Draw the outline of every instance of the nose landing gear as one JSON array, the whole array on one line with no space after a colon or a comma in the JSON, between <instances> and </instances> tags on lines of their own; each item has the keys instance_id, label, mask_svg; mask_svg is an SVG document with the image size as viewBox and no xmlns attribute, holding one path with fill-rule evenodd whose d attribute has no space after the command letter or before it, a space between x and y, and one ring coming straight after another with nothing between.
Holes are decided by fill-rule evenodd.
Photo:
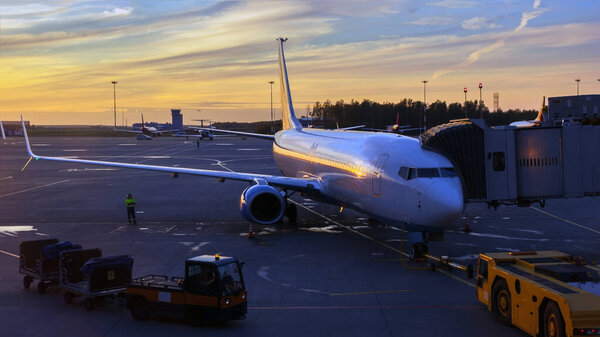
<instances>
[{"instance_id":1,"label":"nose landing gear","mask_svg":"<svg viewBox=\"0 0 600 337\"><path fill-rule=\"evenodd\" d=\"M429 252L428 248L428 244L425 242L416 242L418 243L413 243L411 247L409 252L410 258L411 260L416 261L422 262L426 261L426 256Z\"/></svg>"}]
</instances>

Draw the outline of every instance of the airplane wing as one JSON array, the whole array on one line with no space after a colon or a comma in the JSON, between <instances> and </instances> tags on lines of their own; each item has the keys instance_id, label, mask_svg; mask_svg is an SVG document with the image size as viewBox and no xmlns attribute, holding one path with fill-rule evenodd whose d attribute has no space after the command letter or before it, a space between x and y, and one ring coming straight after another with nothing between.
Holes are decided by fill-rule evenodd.
<instances>
[{"instance_id":1,"label":"airplane wing","mask_svg":"<svg viewBox=\"0 0 600 337\"><path fill-rule=\"evenodd\" d=\"M121 129L113 128L113 131L118 132L122 132L137 133L139 134L143 132L140 130L135 130Z\"/></svg>"},{"instance_id":2,"label":"airplane wing","mask_svg":"<svg viewBox=\"0 0 600 337\"><path fill-rule=\"evenodd\" d=\"M182 131L178 129L174 129L172 130L163 130L155 131L151 132L154 134L163 133L169 133Z\"/></svg>"},{"instance_id":3,"label":"airplane wing","mask_svg":"<svg viewBox=\"0 0 600 337\"><path fill-rule=\"evenodd\" d=\"M40 156L33 153L31 147L24 123L22 118L23 131L28 154L36 160L45 160L107 166L163 172L175 174L186 174L207 177L217 178L221 180L229 179L233 180L251 182L258 182L263 180L271 185L303 192L310 192L314 193L320 191L320 180L313 178L297 178L249 173L245 173L187 168L127 163L90 160L59 157Z\"/></svg>"},{"instance_id":4,"label":"airplane wing","mask_svg":"<svg viewBox=\"0 0 600 337\"><path fill-rule=\"evenodd\" d=\"M367 125L355 125L357 126L353 126L342 128L339 129L341 130L353 130L363 128Z\"/></svg>"},{"instance_id":5,"label":"airplane wing","mask_svg":"<svg viewBox=\"0 0 600 337\"><path fill-rule=\"evenodd\" d=\"M189 127L198 130L199 130L211 132L217 132L235 135L245 136L250 137L264 139L273 141L275 139L274 135L261 134L235 131L216 129L197 127Z\"/></svg>"}]
</instances>

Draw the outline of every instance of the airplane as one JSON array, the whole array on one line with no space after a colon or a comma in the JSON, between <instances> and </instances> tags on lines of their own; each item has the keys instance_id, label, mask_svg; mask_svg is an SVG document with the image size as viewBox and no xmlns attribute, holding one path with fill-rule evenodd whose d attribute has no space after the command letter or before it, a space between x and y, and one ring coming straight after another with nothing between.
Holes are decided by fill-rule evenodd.
<instances>
[{"instance_id":1,"label":"airplane","mask_svg":"<svg viewBox=\"0 0 600 337\"><path fill-rule=\"evenodd\" d=\"M535 120L523 121L519 121L513 122L508 125L518 128L528 128L533 127L540 126L544 120L544 115L543 115L546 108L545 101L545 96L543 96L542 100L542 104L537 116Z\"/></svg>"},{"instance_id":2,"label":"airplane","mask_svg":"<svg viewBox=\"0 0 600 337\"><path fill-rule=\"evenodd\" d=\"M36 159L137 169L170 173L174 177L183 174L217 178L221 183L228 179L248 182L249 186L241 193L240 210L243 217L253 223L268 225L278 223L285 215L293 223L296 219L297 213L295 205L287 200L296 192L314 200L350 208L389 225L400 225L408 231L411 242L411 255L427 252L427 241L441 240L443 231L451 227L453 222L463 212L464 202L461 182L449 160L440 154L423 148L417 139L391 133L312 129L302 127L294 113L283 46L286 39L278 37L280 89L283 129L274 135L229 131L225 132L270 140L273 144L273 157L283 176L115 162L42 156L33 153L23 122L27 150L30 156Z\"/></svg>"},{"instance_id":3,"label":"airplane","mask_svg":"<svg viewBox=\"0 0 600 337\"><path fill-rule=\"evenodd\" d=\"M116 132L128 132L132 133L143 134L148 136L153 137L162 133L169 133L178 131L180 130L158 130L154 127L147 127L144 122L143 114L142 112L141 117L142 123L141 130L120 129L114 128L112 129Z\"/></svg>"}]
</instances>

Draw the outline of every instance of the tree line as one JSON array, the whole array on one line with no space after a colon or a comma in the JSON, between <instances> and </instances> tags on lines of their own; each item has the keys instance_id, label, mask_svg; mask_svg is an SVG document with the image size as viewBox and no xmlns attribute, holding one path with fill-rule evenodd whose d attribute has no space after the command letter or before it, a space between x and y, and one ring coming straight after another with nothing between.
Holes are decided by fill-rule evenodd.
<instances>
[{"instance_id":1,"label":"tree line","mask_svg":"<svg viewBox=\"0 0 600 337\"><path fill-rule=\"evenodd\" d=\"M406 98L397 103L388 102L380 103L365 99L361 102L353 100L349 103L340 100L334 103L328 100L322 103L316 102L308 113L310 117L322 121L325 128L345 127L364 124L369 128L385 129L389 125L395 124L398 116L398 125L409 125L413 127L423 127L423 113L426 117L426 127L428 128L448 122L454 119L483 117L488 125L492 126L499 125L507 125L515 121L532 120L537 116L538 110L530 110L510 109L506 111L490 112L488 107L482 102L481 107L478 101L467 101L463 104L457 102L448 104L444 101L438 100L427 105L425 112L423 102Z\"/></svg>"},{"instance_id":2,"label":"tree line","mask_svg":"<svg viewBox=\"0 0 600 337\"><path fill-rule=\"evenodd\" d=\"M395 124L397 116L399 125L406 125L412 128L421 128L424 110L424 102L406 98L397 103L388 102L380 103L365 99L361 102L351 100L349 104L340 99L334 103L328 100L322 103L317 101L312 107L308 107L303 117L310 117L316 119L313 125L330 129L346 127L365 124L367 128L384 129L389 125ZM428 129L437 125L443 124L455 119L483 117L487 124L491 126L502 125L507 125L515 121L531 120L536 118L538 111L533 109L528 110L512 109L504 111L500 109L496 112L490 112L488 107L482 102L481 107L477 100L451 104L438 100L427 105L426 113L426 125ZM224 122L214 123L217 128L224 129L263 133L270 134L271 126L270 120L250 123ZM275 125L275 131L281 130L282 126L281 120L276 120Z\"/></svg>"}]
</instances>

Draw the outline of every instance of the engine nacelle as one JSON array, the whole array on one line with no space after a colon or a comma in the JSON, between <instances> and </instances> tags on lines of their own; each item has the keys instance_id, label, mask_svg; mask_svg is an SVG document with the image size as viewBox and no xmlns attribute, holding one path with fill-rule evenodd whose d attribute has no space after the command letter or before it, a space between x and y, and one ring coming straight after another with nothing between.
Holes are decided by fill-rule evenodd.
<instances>
[{"instance_id":1,"label":"engine nacelle","mask_svg":"<svg viewBox=\"0 0 600 337\"><path fill-rule=\"evenodd\" d=\"M240 202L240 210L243 217L249 221L260 224L266 225L275 223L283 218L285 210L285 202L279 191L274 187L267 185L257 184L247 188L242 192Z\"/></svg>"}]
</instances>

